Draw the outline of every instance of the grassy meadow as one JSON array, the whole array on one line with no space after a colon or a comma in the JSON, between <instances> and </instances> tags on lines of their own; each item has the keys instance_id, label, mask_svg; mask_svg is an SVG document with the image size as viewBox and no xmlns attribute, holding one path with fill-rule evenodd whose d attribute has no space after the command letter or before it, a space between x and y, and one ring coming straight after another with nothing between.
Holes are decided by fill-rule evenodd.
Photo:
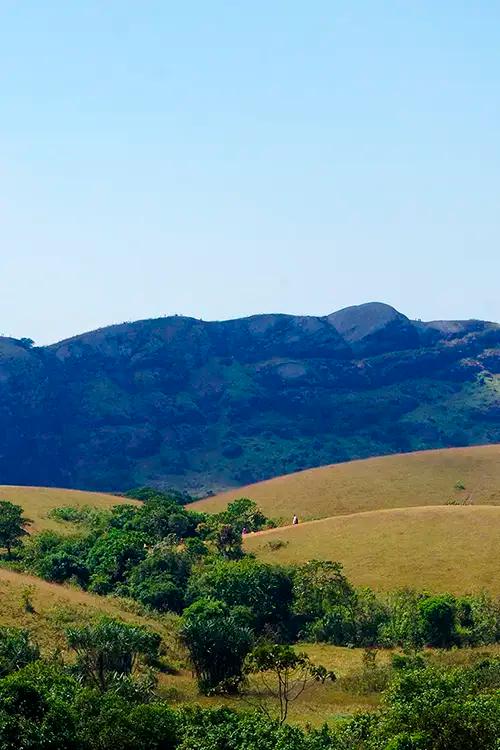
<instances>
[{"instance_id":1,"label":"grassy meadow","mask_svg":"<svg viewBox=\"0 0 500 750\"><path fill-rule=\"evenodd\" d=\"M266 515L289 524L294 513L303 521L381 509L444 505L449 501L478 505L500 505L500 444L426 451L364 459L312 469L278 477L262 482L228 491L194 503L192 507L208 512L219 512L232 500L239 497L248 497L255 501Z\"/></svg>"},{"instance_id":2,"label":"grassy meadow","mask_svg":"<svg viewBox=\"0 0 500 750\"><path fill-rule=\"evenodd\" d=\"M486 506L438 506L374 511L330 518L249 535L245 541L245 549L267 562L282 563L299 563L314 559L337 560L343 563L347 577L357 586L369 586L378 591L387 591L402 587L413 587L437 592L445 591L457 594L486 590L493 594L500 594L500 577L498 573L498 559L500 547L500 507Z\"/></svg>"},{"instance_id":3,"label":"grassy meadow","mask_svg":"<svg viewBox=\"0 0 500 750\"><path fill-rule=\"evenodd\" d=\"M32 521L29 528L30 533L35 533L42 530L49 529L63 533L72 531L72 526L49 517L50 511L58 507L66 506L77 507L88 506L94 508L110 508L116 505L125 503L134 504L138 501L111 494L76 490L55 488L0 485L0 500L7 500L22 507L25 516Z\"/></svg>"}]
</instances>

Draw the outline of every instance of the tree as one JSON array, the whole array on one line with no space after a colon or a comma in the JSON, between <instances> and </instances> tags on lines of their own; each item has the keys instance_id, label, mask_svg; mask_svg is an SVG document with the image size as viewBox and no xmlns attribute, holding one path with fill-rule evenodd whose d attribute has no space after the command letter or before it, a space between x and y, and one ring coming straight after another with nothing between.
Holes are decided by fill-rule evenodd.
<instances>
[{"instance_id":1,"label":"tree","mask_svg":"<svg viewBox=\"0 0 500 750\"><path fill-rule=\"evenodd\" d=\"M320 641L325 641L339 645L357 642L357 623L356 618L357 594L344 574L342 565L338 562L313 560L297 568L293 579L294 611L297 617L297 625L305 637Z\"/></svg>"},{"instance_id":2,"label":"tree","mask_svg":"<svg viewBox=\"0 0 500 750\"><path fill-rule=\"evenodd\" d=\"M424 629L420 606L423 595L408 588L392 593L389 598L389 620L382 630L382 640L389 646L402 646L405 650L416 651L424 645Z\"/></svg>"},{"instance_id":3,"label":"tree","mask_svg":"<svg viewBox=\"0 0 500 750\"><path fill-rule=\"evenodd\" d=\"M38 750L81 750L81 744L77 738L77 719L72 705L75 692L78 688L77 683L54 667L38 661L0 680L0 747L4 750L18 750L30 748Z\"/></svg>"},{"instance_id":4,"label":"tree","mask_svg":"<svg viewBox=\"0 0 500 750\"><path fill-rule=\"evenodd\" d=\"M170 611L181 612L184 605L184 595L192 561L187 553L163 542L155 546L149 555L129 573L126 584L128 594L147 606L160 611Z\"/></svg>"},{"instance_id":5,"label":"tree","mask_svg":"<svg viewBox=\"0 0 500 750\"><path fill-rule=\"evenodd\" d=\"M139 532L116 529L112 528L108 533L99 537L87 556L87 565L91 573L90 588L97 593L102 594L110 593L117 584L123 582L129 571L146 557L146 548L147 536Z\"/></svg>"},{"instance_id":6,"label":"tree","mask_svg":"<svg viewBox=\"0 0 500 750\"><path fill-rule=\"evenodd\" d=\"M190 578L187 596L187 600L191 602L199 598L207 597L223 601L229 606L245 606L251 610L254 620L254 627L257 632L286 630L289 623L292 598L292 585L290 576L285 569L246 557L237 561L218 560L200 572L196 571Z\"/></svg>"},{"instance_id":7,"label":"tree","mask_svg":"<svg viewBox=\"0 0 500 750\"><path fill-rule=\"evenodd\" d=\"M257 506L255 502L247 498L240 498L229 503L225 511L215 515L213 518L215 522L230 524L241 534L243 528L253 532L262 528L268 523L268 519Z\"/></svg>"},{"instance_id":8,"label":"tree","mask_svg":"<svg viewBox=\"0 0 500 750\"><path fill-rule=\"evenodd\" d=\"M8 557L11 558L11 548L20 546L22 538L28 533L24 527L30 523L28 518L23 517L23 509L19 506L3 499L0 503L0 547L6 548Z\"/></svg>"},{"instance_id":9,"label":"tree","mask_svg":"<svg viewBox=\"0 0 500 750\"><path fill-rule=\"evenodd\" d=\"M334 673L321 666L313 664L309 657L304 653L296 653L290 646L275 644L263 644L256 647L247 658L244 672L249 675L257 675L260 680L261 689L258 701L259 708L265 713L270 716L267 704L269 696L275 697L279 703L279 721L280 725L286 721L290 703L298 698L311 683L316 682L324 683L328 680L334 681L336 678Z\"/></svg>"},{"instance_id":10,"label":"tree","mask_svg":"<svg viewBox=\"0 0 500 750\"><path fill-rule=\"evenodd\" d=\"M0 677L3 677L26 666L28 664L37 660L40 656L38 645L32 642L29 631L22 628L0 627Z\"/></svg>"},{"instance_id":11,"label":"tree","mask_svg":"<svg viewBox=\"0 0 500 750\"><path fill-rule=\"evenodd\" d=\"M217 527L215 535L215 543L217 550L221 556L228 560L238 560L243 556L241 532L239 532L232 524L222 524Z\"/></svg>"},{"instance_id":12,"label":"tree","mask_svg":"<svg viewBox=\"0 0 500 750\"><path fill-rule=\"evenodd\" d=\"M71 628L66 631L69 646L76 652L77 658L76 668L85 681L104 692L119 676L131 676L140 654L151 659L157 658L161 639L159 635L139 626L130 625L110 618L104 618L95 625Z\"/></svg>"},{"instance_id":13,"label":"tree","mask_svg":"<svg viewBox=\"0 0 500 750\"><path fill-rule=\"evenodd\" d=\"M218 692L236 693L243 676L243 663L252 646L253 640L252 630L249 626L250 612L242 607L230 607L222 601L207 599L200 599L185 610L181 619L180 636L189 653L190 659L197 677L200 692L207 694Z\"/></svg>"},{"instance_id":14,"label":"tree","mask_svg":"<svg viewBox=\"0 0 500 750\"><path fill-rule=\"evenodd\" d=\"M426 597L419 602L419 611L422 619L424 638L427 645L440 648L448 648L456 644L457 640L456 625L456 612L455 599L449 595L438 595L431 597Z\"/></svg>"},{"instance_id":15,"label":"tree","mask_svg":"<svg viewBox=\"0 0 500 750\"><path fill-rule=\"evenodd\" d=\"M307 620L312 620L322 617L333 605L350 605L354 599L355 593L353 588L344 574L342 564L338 562L313 560L297 568L293 579L294 610L296 614Z\"/></svg>"}]
</instances>

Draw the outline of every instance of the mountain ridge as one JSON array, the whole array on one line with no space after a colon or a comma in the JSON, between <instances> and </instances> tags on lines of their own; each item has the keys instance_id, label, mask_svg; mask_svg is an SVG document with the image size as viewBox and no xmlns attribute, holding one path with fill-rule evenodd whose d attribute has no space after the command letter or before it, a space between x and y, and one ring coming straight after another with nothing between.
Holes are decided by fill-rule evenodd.
<instances>
[{"instance_id":1,"label":"mountain ridge","mask_svg":"<svg viewBox=\"0 0 500 750\"><path fill-rule=\"evenodd\" d=\"M114 325L77 335L45 347L32 347L28 339L0 338L0 479L3 483L60 485L90 489L120 490L141 482L180 486L202 493L312 466L384 453L500 441L500 325L487 321L413 321L385 303L371 302L319 316L266 314L225 321L204 321L178 315Z\"/></svg>"}]
</instances>

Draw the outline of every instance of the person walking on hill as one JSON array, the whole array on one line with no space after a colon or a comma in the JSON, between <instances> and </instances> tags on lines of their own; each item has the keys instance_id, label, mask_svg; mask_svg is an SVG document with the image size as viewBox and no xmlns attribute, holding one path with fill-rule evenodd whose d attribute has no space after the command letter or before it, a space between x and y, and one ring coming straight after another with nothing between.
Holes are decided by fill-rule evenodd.
<instances>
[{"instance_id":1,"label":"person walking on hill","mask_svg":"<svg viewBox=\"0 0 500 750\"><path fill-rule=\"evenodd\" d=\"M299 521L298 516L296 515L293 516L292 525L298 525Z\"/></svg>"}]
</instances>

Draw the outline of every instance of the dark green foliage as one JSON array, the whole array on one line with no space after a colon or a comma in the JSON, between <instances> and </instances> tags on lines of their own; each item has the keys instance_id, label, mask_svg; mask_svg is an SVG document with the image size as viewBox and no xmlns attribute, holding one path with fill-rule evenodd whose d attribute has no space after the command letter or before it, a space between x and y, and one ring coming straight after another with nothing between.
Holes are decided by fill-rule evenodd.
<instances>
[{"instance_id":1,"label":"dark green foliage","mask_svg":"<svg viewBox=\"0 0 500 750\"><path fill-rule=\"evenodd\" d=\"M116 681L117 677L131 675L140 655L153 659L157 658L161 640L158 635L138 626L131 625L107 618L105 618L95 625L68 629L66 634L69 646L74 650L77 656L76 671L88 684L104 692Z\"/></svg>"},{"instance_id":2,"label":"dark green foliage","mask_svg":"<svg viewBox=\"0 0 500 750\"><path fill-rule=\"evenodd\" d=\"M367 747L374 750L382 747L391 750L417 749L429 750L496 750L500 731L500 691L480 694L468 670L456 669L447 672L430 667L423 669L404 669L397 674L387 694L387 710L383 713Z\"/></svg>"},{"instance_id":3,"label":"dark green foliage","mask_svg":"<svg viewBox=\"0 0 500 750\"><path fill-rule=\"evenodd\" d=\"M79 735L82 740L82 750L155 750L172 750L177 747L177 716L173 710L161 702L146 704L139 703L133 704L112 692L101 694L85 690L77 698L77 706L79 717Z\"/></svg>"},{"instance_id":4,"label":"dark green foliage","mask_svg":"<svg viewBox=\"0 0 500 750\"><path fill-rule=\"evenodd\" d=\"M484 593L479 595L458 598L456 604L457 631L461 643L472 646L492 644L500 640L500 601L495 601Z\"/></svg>"},{"instance_id":5,"label":"dark green foliage","mask_svg":"<svg viewBox=\"0 0 500 750\"><path fill-rule=\"evenodd\" d=\"M27 629L4 627L0 627L0 677L3 677L24 667L28 664L35 661L39 658L40 654L39 648L31 639L30 633Z\"/></svg>"},{"instance_id":6,"label":"dark green foliage","mask_svg":"<svg viewBox=\"0 0 500 750\"><path fill-rule=\"evenodd\" d=\"M314 560L297 568L294 574L294 609L302 635L305 639L327 642L338 645L373 645L378 643L380 630L389 618L387 608L370 589L355 590L344 575L341 563Z\"/></svg>"},{"instance_id":7,"label":"dark green foliage","mask_svg":"<svg viewBox=\"0 0 500 750\"><path fill-rule=\"evenodd\" d=\"M202 598L187 608L182 617L180 635L189 652L191 662L197 677L200 692L207 694L215 692L236 692L243 677L243 662L252 645L253 636L249 623L251 619L250 612L242 607L231 607L221 601Z\"/></svg>"},{"instance_id":8,"label":"dark green foliage","mask_svg":"<svg viewBox=\"0 0 500 750\"><path fill-rule=\"evenodd\" d=\"M160 611L168 611L181 612L184 605L184 595L190 571L192 561L187 551L180 551L170 546L160 544L140 563L133 569L127 579L126 588L127 594L147 606Z\"/></svg>"},{"instance_id":9,"label":"dark green foliage","mask_svg":"<svg viewBox=\"0 0 500 750\"><path fill-rule=\"evenodd\" d=\"M0 750L497 750L500 733L500 671L498 659L486 659L471 668L445 670L423 666L422 662L413 658L397 671L386 694L381 711L337 721L318 730L306 730L270 719L262 712L234 711L226 708L204 709L195 706L173 709L151 695L121 690L116 678L108 683L105 690L92 688L71 676L62 664L34 662L0 680ZM282 675L302 665L303 656L284 646L262 646L254 652L248 663L252 673L265 669L268 676L278 669ZM327 678L324 670L318 668L318 679ZM123 667L120 657L114 666Z\"/></svg>"},{"instance_id":10,"label":"dark green foliage","mask_svg":"<svg viewBox=\"0 0 500 750\"><path fill-rule=\"evenodd\" d=\"M10 557L12 548L20 546L23 537L27 535L25 527L30 521L23 516L23 511L21 507L5 500L0 500L0 547L6 548L8 557Z\"/></svg>"},{"instance_id":11,"label":"dark green foliage","mask_svg":"<svg viewBox=\"0 0 500 750\"><path fill-rule=\"evenodd\" d=\"M271 524L266 517L258 507L255 502L247 498L239 498L229 503L225 511L214 515L210 521L216 524L228 524L234 527L240 534L245 527L248 532L255 532Z\"/></svg>"},{"instance_id":12,"label":"dark green foliage","mask_svg":"<svg viewBox=\"0 0 500 750\"><path fill-rule=\"evenodd\" d=\"M419 602L419 611L422 621L424 641L428 646L442 648L447 648L457 644L458 640L456 630L456 602L454 598L449 595L439 595L441 596L426 597Z\"/></svg>"},{"instance_id":13,"label":"dark green foliage","mask_svg":"<svg viewBox=\"0 0 500 750\"><path fill-rule=\"evenodd\" d=\"M85 585L88 580L88 569L81 562L79 557L62 549L47 555L41 560L38 566L38 574L47 580L52 581L57 583L61 583L74 577L81 585Z\"/></svg>"},{"instance_id":14,"label":"dark green foliage","mask_svg":"<svg viewBox=\"0 0 500 750\"><path fill-rule=\"evenodd\" d=\"M241 533L235 527L230 524L221 524L215 528L214 536L215 544L218 553L227 560L238 560L243 557L242 540Z\"/></svg>"},{"instance_id":15,"label":"dark green foliage","mask_svg":"<svg viewBox=\"0 0 500 750\"><path fill-rule=\"evenodd\" d=\"M111 592L117 583L122 583L129 572L147 556L146 545L148 539L145 534L134 531L124 531L112 528L109 532L100 536L90 550L87 557L87 566L91 572L90 589L96 593L103 594Z\"/></svg>"},{"instance_id":16,"label":"dark green foliage","mask_svg":"<svg viewBox=\"0 0 500 750\"><path fill-rule=\"evenodd\" d=\"M23 547L21 553L21 558L27 570L50 581L61 583L73 577L81 586L86 586L89 576L89 572L85 562L89 549L92 544L92 538L83 536L69 538L51 531L44 531L30 538Z\"/></svg>"},{"instance_id":17,"label":"dark green foliage","mask_svg":"<svg viewBox=\"0 0 500 750\"><path fill-rule=\"evenodd\" d=\"M182 739L178 750L328 750L333 749L332 744L309 744L308 738L301 729L286 725L280 726L278 722L271 721L260 714L239 714L224 708L205 710L198 708L188 708L180 711L180 732Z\"/></svg>"},{"instance_id":18,"label":"dark green foliage","mask_svg":"<svg viewBox=\"0 0 500 750\"><path fill-rule=\"evenodd\" d=\"M184 491L180 491L172 488L166 491L161 491L152 487L144 486L128 490L125 494L126 497L140 500L144 502L155 501L163 502L169 504L176 503L179 505L189 504L195 500L190 494Z\"/></svg>"},{"instance_id":19,"label":"dark green foliage","mask_svg":"<svg viewBox=\"0 0 500 750\"><path fill-rule=\"evenodd\" d=\"M21 670L14 673L0 681L0 750L19 750L31 748L35 750L80 750L82 746L78 737L77 715L72 705L77 687L76 683L52 667L37 662Z\"/></svg>"},{"instance_id":20,"label":"dark green foliage","mask_svg":"<svg viewBox=\"0 0 500 750\"><path fill-rule=\"evenodd\" d=\"M290 576L285 569L271 565L247 557L238 561L215 561L203 569L195 571L189 582L187 598L189 602L204 597L208 597L223 601L229 606L245 606L251 611L255 630L260 633L267 629L278 634L285 631L289 625L292 600L292 584Z\"/></svg>"}]
</instances>

